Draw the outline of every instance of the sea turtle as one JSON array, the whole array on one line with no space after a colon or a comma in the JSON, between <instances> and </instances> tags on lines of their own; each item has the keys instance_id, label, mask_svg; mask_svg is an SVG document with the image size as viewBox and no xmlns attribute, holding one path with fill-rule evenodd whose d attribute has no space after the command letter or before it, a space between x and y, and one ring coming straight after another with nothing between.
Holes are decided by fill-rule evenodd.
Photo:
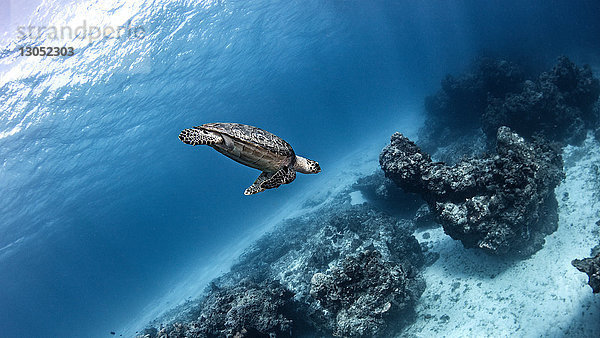
<instances>
[{"instance_id":1,"label":"sea turtle","mask_svg":"<svg viewBox=\"0 0 600 338\"><path fill-rule=\"evenodd\" d=\"M224 155L242 164L263 171L253 184L245 190L244 195L252 195L268 189L276 188L283 184L291 183L296 177L296 172L307 174L315 174L321 171L318 162L296 155L291 146L278 136L256 127L237 123L209 123L183 130L179 135L179 139L186 144L194 145L208 145Z\"/></svg>"}]
</instances>

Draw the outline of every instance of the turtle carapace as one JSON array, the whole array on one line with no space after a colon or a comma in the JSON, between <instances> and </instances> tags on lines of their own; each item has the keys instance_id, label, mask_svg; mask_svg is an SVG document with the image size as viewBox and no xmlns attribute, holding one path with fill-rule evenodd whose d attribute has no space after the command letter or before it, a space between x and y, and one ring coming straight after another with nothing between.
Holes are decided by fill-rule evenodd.
<instances>
[{"instance_id":1,"label":"turtle carapace","mask_svg":"<svg viewBox=\"0 0 600 338\"><path fill-rule=\"evenodd\" d=\"M321 171L318 162L296 155L293 149L286 141L275 135L259 128L247 125L235 123L210 123L183 130L179 135L179 139L186 144L195 145L208 145L224 155L242 164L263 171L253 184L245 190L244 195L252 195L268 189L276 188L283 184L288 184L294 180L297 172L308 174L315 174Z\"/></svg>"}]
</instances>

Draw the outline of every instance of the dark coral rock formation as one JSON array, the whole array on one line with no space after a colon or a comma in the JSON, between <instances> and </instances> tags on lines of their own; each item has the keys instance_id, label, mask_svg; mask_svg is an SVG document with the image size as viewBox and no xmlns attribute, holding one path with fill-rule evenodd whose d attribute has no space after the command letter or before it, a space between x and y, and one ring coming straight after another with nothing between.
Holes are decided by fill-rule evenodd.
<instances>
[{"instance_id":1,"label":"dark coral rock formation","mask_svg":"<svg viewBox=\"0 0 600 338\"><path fill-rule=\"evenodd\" d=\"M527 256L540 249L544 242L544 237L556 230L558 218L554 189L564 177L562 170L562 159L557 149L540 139L531 144L506 127L500 127L497 134L497 155L476 159L465 159L453 166L433 161L412 142L401 134L396 132L392 137L390 145L386 146L380 156L380 164L386 175L406 191L418 193L422 196L447 234L463 243L467 248L480 248L491 254Z\"/></svg>"},{"instance_id":2,"label":"dark coral rock formation","mask_svg":"<svg viewBox=\"0 0 600 338\"><path fill-rule=\"evenodd\" d=\"M401 311L418 299L425 289L425 283L418 275L410 265L405 266L384 261L379 252L367 250L356 256L346 258L341 265L331 268L328 273L317 273L312 276L310 293L317 300L322 307L328 310L327 315L331 317L334 324L333 331L334 336L348 337L379 336L386 330L386 317L391 313Z\"/></svg>"},{"instance_id":3,"label":"dark coral rock formation","mask_svg":"<svg viewBox=\"0 0 600 338\"><path fill-rule=\"evenodd\" d=\"M600 243L591 249L591 257L583 259L576 259L572 261L572 265L578 269L578 270L587 274L589 278L588 284L589 284L593 291L593 293L600 293ZM592 234L597 235L597 231L598 230L594 229ZM600 227L600 219L595 224Z\"/></svg>"},{"instance_id":4,"label":"dark coral rock formation","mask_svg":"<svg viewBox=\"0 0 600 338\"><path fill-rule=\"evenodd\" d=\"M572 265L582 272L586 273L589 277L588 283L592 289L594 293L600 293L600 253L593 257L580 260L576 259L572 261Z\"/></svg>"},{"instance_id":5,"label":"dark coral rock formation","mask_svg":"<svg viewBox=\"0 0 600 338\"><path fill-rule=\"evenodd\" d=\"M509 94L505 97L491 99L482 117L482 126L488 136L492 136L499 126L509 126L522 136L528 137L538 133L549 139L566 143L576 144L584 141L588 129L595 129L598 123L598 118L594 111L594 105L600 94L600 81L594 77L591 68L587 65L579 67L565 57L561 57L552 70L541 74L536 81L525 81L520 92Z\"/></svg>"},{"instance_id":6,"label":"dark coral rock formation","mask_svg":"<svg viewBox=\"0 0 600 338\"><path fill-rule=\"evenodd\" d=\"M473 72L468 73L458 78L448 75L441 82L441 90L435 95L426 98L425 105L428 112L439 117L436 121L450 123L449 127L454 127L466 124L470 126L478 126L481 113L487 106L489 97L502 97L511 92L519 92L524 76L517 66L506 61L483 58L476 61Z\"/></svg>"},{"instance_id":7,"label":"dark coral rock formation","mask_svg":"<svg viewBox=\"0 0 600 338\"><path fill-rule=\"evenodd\" d=\"M568 144L577 144L584 139L588 130L594 130L600 127L598 112L594 107L600 94L600 81L593 77L592 69L587 65L579 67L565 57L560 57L553 69L529 80L514 64L501 60L483 59L475 63L473 70L459 77L448 76L442 81L440 91L424 100L427 116L424 127L419 131L419 139L423 149L435 155L435 158L448 162L448 152L439 147L450 147L450 153L471 156L480 154L492 145L497 129L501 126L508 126L525 138L539 134L550 140ZM482 133L487 140L481 144ZM452 144L448 144L447 139L453 139ZM442 153L434 153L441 149Z\"/></svg>"},{"instance_id":8,"label":"dark coral rock formation","mask_svg":"<svg viewBox=\"0 0 600 338\"><path fill-rule=\"evenodd\" d=\"M452 139L462 143L465 147L473 145L471 134L481 127L481 117L491 99L503 98L509 93L516 93L520 91L524 76L523 72L515 65L504 60L498 60L487 58L481 58L475 62L471 71L459 77L448 75L441 81L441 89L434 95L425 98L425 105L427 116L424 127L419 132L419 140L422 140L422 146L428 151L433 151L446 140ZM465 148L463 154L469 154L469 150Z\"/></svg>"},{"instance_id":9,"label":"dark coral rock formation","mask_svg":"<svg viewBox=\"0 0 600 338\"><path fill-rule=\"evenodd\" d=\"M204 300L201 306L199 313L195 314L196 319L183 323L175 323L162 328L158 333L157 337L283 337L290 337L292 320L288 319L286 312L290 305L293 294L275 282L265 282L258 284L247 281L244 281L234 287L214 288Z\"/></svg>"}]
</instances>

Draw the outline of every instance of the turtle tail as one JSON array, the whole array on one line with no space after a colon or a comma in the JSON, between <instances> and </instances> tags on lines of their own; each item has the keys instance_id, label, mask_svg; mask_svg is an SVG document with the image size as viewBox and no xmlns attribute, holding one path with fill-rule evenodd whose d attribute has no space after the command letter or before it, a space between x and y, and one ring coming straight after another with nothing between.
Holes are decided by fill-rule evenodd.
<instances>
[{"instance_id":1,"label":"turtle tail","mask_svg":"<svg viewBox=\"0 0 600 338\"><path fill-rule=\"evenodd\" d=\"M192 128L184 129L179 135L179 139L183 142L187 144L194 145L213 145L223 143L223 139L220 134L195 127L196 128Z\"/></svg>"}]
</instances>

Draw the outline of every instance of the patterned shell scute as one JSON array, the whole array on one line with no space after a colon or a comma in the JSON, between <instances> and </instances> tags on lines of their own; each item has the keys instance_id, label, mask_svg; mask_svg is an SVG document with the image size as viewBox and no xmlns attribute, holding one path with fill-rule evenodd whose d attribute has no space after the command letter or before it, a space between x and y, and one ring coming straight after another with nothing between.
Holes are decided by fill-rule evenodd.
<instances>
[{"instance_id":1,"label":"patterned shell scute","mask_svg":"<svg viewBox=\"0 0 600 338\"><path fill-rule=\"evenodd\" d=\"M241 141L258 145L267 150L282 156L290 157L295 156L295 154L292 148L286 141L275 135L262 129L252 126L236 123L208 123L195 128L202 128L224 134Z\"/></svg>"}]
</instances>

